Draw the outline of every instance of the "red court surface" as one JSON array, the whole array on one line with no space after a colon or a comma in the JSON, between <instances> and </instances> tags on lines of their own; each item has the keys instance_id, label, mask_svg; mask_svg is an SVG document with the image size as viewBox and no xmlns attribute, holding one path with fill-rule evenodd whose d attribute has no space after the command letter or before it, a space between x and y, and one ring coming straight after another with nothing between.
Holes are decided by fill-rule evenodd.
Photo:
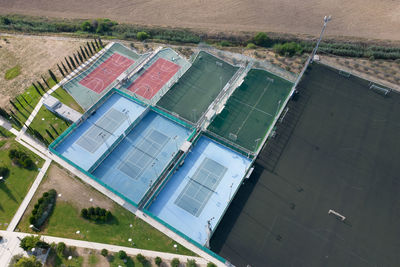
<instances>
[{"instance_id":1,"label":"red court surface","mask_svg":"<svg viewBox=\"0 0 400 267\"><path fill-rule=\"evenodd\" d=\"M105 61L95 69L79 82L82 85L96 92L97 93L101 93L108 86L120 75L130 66L134 63L134 61L117 53L114 53Z\"/></svg>"},{"instance_id":2,"label":"red court surface","mask_svg":"<svg viewBox=\"0 0 400 267\"><path fill-rule=\"evenodd\" d=\"M151 99L175 74L180 68L180 66L169 61L161 58L159 58L156 62L151 65L147 70L130 85L128 89L136 94L141 96L147 99Z\"/></svg>"}]
</instances>

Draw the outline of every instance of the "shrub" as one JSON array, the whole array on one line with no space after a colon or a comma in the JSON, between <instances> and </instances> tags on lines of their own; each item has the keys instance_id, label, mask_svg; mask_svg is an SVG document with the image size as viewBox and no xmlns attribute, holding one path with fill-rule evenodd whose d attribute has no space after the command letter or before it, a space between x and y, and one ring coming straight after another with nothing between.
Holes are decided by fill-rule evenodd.
<instances>
[{"instance_id":1,"label":"shrub","mask_svg":"<svg viewBox=\"0 0 400 267\"><path fill-rule=\"evenodd\" d=\"M264 47L268 47L271 46L272 43L270 38L268 37L266 33L262 32L259 32L254 36L253 41L256 45Z\"/></svg>"},{"instance_id":2,"label":"shrub","mask_svg":"<svg viewBox=\"0 0 400 267\"><path fill-rule=\"evenodd\" d=\"M20 245L21 248L26 251L30 251L31 249L36 247L37 244L40 240L40 236L36 236L30 235L32 236L26 236L21 240Z\"/></svg>"},{"instance_id":3,"label":"shrub","mask_svg":"<svg viewBox=\"0 0 400 267\"><path fill-rule=\"evenodd\" d=\"M127 258L127 255L125 251L121 250L120 250L117 255L117 256L119 259L123 259L122 260Z\"/></svg>"},{"instance_id":4,"label":"shrub","mask_svg":"<svg viewBox=\"0 0 400 267\"><path fill-rule=\"evenodd\" d=\"M188 259L186 265L188 267L196 267L197 265L195 260L193 259Z\"/></svg>"},{"instance_id":5,"label":"shrub","mask_svg":"<svg viewBox=\"0 0 400 267\"><path fill-rule=\"evenodd\" d=\"M219 45L223 47L227 47L232 46L232 45L233 44L228 41L224 40L220 42Z\"/></svg>"},{"instance_id":6,"label":"shrub","mask_svg":"<svg viewBox=\"0 0 400 267\"><path fill-rule=\"evenodd\" d=\"M81 216L86 219L88 218L88 210L85 208L84 207L81 211Z\"/></svg>"},{"instance_id":7,"label":"shrub","mask_svg":"<svg viewBox=\"0 0 400 267\"><path fill-rule=\"evenodd\" d=\"M2 176L4 178L8 177L10 172L8 168L6 167L0 167L0 176Z\"/></svg>"},{"instance_id":8,"label":"shrub","mask_svg":"<svg viewBox=\"0 0 400 267\"><path fill-rule=\"evenodd\" d=\"M248 49L255 49L258 47L253 43L248 43L246 47Z\"/></svg>"},{"instance_id":9,"label":"shrub","mask_svg":"<svg viewBox=\"0 0 400 267\"><path fill-rule=\"evenodd\" d=\"M178 267L180 263L179 259L177 258L173 258L171 262L171 267Z\"/></svg>"},{"instance_id":10,"label":"shrub","mask_svg":"<svg viewBox=\"0 0 400 267\"><path fill-rule=\"evenodd\" d=\"M59 242L61 243L58 243L56 248L56 252L59 256L63 257L65 249L66 249L66 246L64 242Z\"/></svg>"},{"instance_id":11,"label":"shrub","mask_svg":"<svg viewBox=\"0 0 400 267\"><path fill-rule=\"evenodd\" d=\"M207 267L217 267L217 265L211 262L209 262L208 264L207 262Z\"/></svg>"},{"instance_id":12,"label":"shrub","mask_svg":"<svg viewBox=\"0 0 400 267\"><path fill-rule=\"evenodd\" d=\"M155 264L158 266L160 266L162 262L162 259L161 258L157 256L155 259Z\"/></svg>"},{"instance_id":13,"label":"shrub","mask_svg":"<svg viewBox=\"0 0 400 267\"><path fill-rule=\"evenodd\" d=\"M23 257L19 259L17 263L14 264L14 267L41 267L42 265L42 264L39 260L38 262L35 256L31 256L29 257Z\"/></svg>"},{"instance_id":14,"label":"shrub","mask_svg":"<svg viewBox=\"0 0 400 267\"><path fill-rule=\"evenodd\" d=\"M102 249L101 251L101 255L105 257L108 255L108 250L106 249Z\"/></svg>"},{"instance_id":15,"label":"shrub","mask_svg":"<svg viewBox=\"0 0 400 267\"><path fill-rule=\"evenodd\" d=\"M149 38L150 38L150 36L147 32L141 31L142 32L138 32L136 35L136 38L141 41L143 41Z\"/></svg>"},{"instance_id":16,"label":"shrub","mask_svg":"<svg viewBox=\"0 0 400 267\"><path fill-rule=\"evenodd\" d=\"M144 265L144 264L147 260L146 261L146 257L139 253L136 257L137 260Z\"/></svg>"},{"instance_id":17,"label":"shrub","mask_svg":"<svg viewBox=\"0 0 400 267\"><path fill-rule=\"evenodd\" d=\"M292 42L288 43L280 44L276 44L273 46L274 52L275 52L282 56L290 56L290 57L296 54L297 54L299 55L303 53L303 49L301 45L295 42Z\"/></svg>"}]
</instances>

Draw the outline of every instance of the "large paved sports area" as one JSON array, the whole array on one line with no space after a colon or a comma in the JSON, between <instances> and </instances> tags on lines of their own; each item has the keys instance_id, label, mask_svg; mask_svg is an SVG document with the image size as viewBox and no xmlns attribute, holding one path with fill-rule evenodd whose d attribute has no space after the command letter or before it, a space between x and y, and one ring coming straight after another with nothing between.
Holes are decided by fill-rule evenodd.
<instances>
[{"instance_id":1,"label":"large paved sports area","mask_svg":"<svg viewBox=\"0 0 400 267\"><path fill-rule=\"evenodd\" d=\"M251 68L249 62L235 66L205 51L198 51L192 63L170 48L159 48L141 56L123 45L111 43L91 66L86 69L77 77L66 84L66 89L87 112L49 146L51 151L115 194L206 251L210 240L244 180L251 174L257 150L266 140L267 136L289 98L293 84L265 70ZM221 127L212 122L216 119ZM232 133L239 138L232 138Z\"/></svg>"},{"instance_id":2,"label":"large paved sports area","mask_svg":"<svg viewBox=\"0 0 400 267\"><path fill-rule=\"evenodd\" d=\"M400 140L397 136L400 130L400 95L393 91L385 95L388 91L347 73L314 63L308 69L297 87L300 95L288 104L289 110L283 120L277 124L275 137L270 139L255 162L255 169L249 179L242 185L211 240L211 249L237 266L266 266L270 267L317 266L335 267L340 266L365 267L371 266L398 266L400 259L398 238L400 231L398 226L400 219L398 193L400 189L398 156L400 152ZM346 218L334 214L331 210Z\"/></svg>"}]
</instances>

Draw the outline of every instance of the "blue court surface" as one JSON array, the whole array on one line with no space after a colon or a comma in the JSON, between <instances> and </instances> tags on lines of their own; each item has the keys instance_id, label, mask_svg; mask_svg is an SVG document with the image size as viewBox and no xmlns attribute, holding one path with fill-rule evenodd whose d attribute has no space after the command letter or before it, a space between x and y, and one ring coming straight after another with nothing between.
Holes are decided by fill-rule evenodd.
<instances>
[{"instance_id":1,"label":"blue court surface","mask_svg":"<svg viewBox=\"0 0 400 267\"><path fill-rule=\"evenodd\" d=\"M166 185L148 209L151 213L192 239L202 245L206 244L208 237L208 221L210 221L212 233L241 183L251 163L250 159L202 135L186 158L183 165L170 179Z\"/></svg>"},{"instance_id":2,"label":"blue court surface","mask_svg":"<svg viewBox=\"0 0 400 267\"><path fill-rule=\"evenodd\" d=\"M115 142L125 131L131 123L138 119L145 111L145 107L130 100L115 92L91 115L85 120L66 138L56 147L56 151L65 158L71 161L83 169L88 171L96 162Z\"/></svg>"},{"instance_id":3,"label":"blue court surface","mask_svg":"<svg viewBox=\"0 0 400 267\"><path fill-rule=\"evenodd\" d=\"M93 173L97 178L135 203L139 203L143 196L160 175L164 169L175 155L183 143L191 135L191 130L184 127L160 115L153 111L149 111L143 119L139 123L121 142Z\"/></svg>"}]
</instances>

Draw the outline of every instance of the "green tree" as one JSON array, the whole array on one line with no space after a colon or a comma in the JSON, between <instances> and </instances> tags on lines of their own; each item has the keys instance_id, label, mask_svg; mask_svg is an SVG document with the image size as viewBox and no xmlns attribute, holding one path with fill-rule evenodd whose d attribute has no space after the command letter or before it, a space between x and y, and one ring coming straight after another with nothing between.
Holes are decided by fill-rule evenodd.
<instances>
[{"instance_id":1,"label":"green tree","mask_svg":"<svg viewBox=\"0 0 400 267\"><path fill-rule=\"evenodd\" d=\"M40 261L37 261L35 256L32 256L28 257L22 257L21 260L20 258L16 264L14 264L14 267L41 267L42 265Z\"/></svg>"},{"instance_id":2,"label":"green tree","mask_svg":"<svg viewBox=\"0 0 400 267\"><path fill-rule=\"evenodd\" d=\"M60 242L59 244L58 242L56 249L56 253L61 257L63 257L65 249L66 249L66 246L64 242Z\"/></svg>"},{"instance_id":3,"label":"green tree","mask_svg":"<svg viewBox=\"0 0 400 267\"><path fill-rule=\"evenodd\" d=\"M106 249L102 249L101 251L101 255L105 257L108 255L108 250Z\"/></svg>"},{"instance_id":4,"label":"green tree","mask_svg":"<svg viewBox=\"0 0 400 267\"><path fill-rule=\"evenodd\" d=\"M40 96L44 96L43 95L36 85L33 83L32 84L32 85L36 91L37 91Z\"/></svg>"},{"instance_id":5,"label":"green tree","mask_svg":"<svg viewBox=\"0 0 400 267\"><path fill-rule=\"evenodd\" d=\"M138 255L137 253L136 259L141 263L142 263L143 266L144 264L144 263L148 262L147 261L146 257L139 253Z\"/></svg>"},{"instance_id":6,"label":"green tree","mask_svg":"<svg viewBox=\"0 0 400 267\"><path fill-rule=\"evenodd\" d=\"M66 76L61 68L57 62L57 64L58 69L60 73L64 78Z\"/></svg>"},{"instance_id":7,"label":"green tree","mask_svg":"<svg viewBox=\"0 0 400 267\"><path fill-rule=\"evenodd\" d=\"M81 25L81 30L84 31L89 32L93 32L94 30L90 21L84 21Z\"/></svg>"},{"instance_id":8,"label":"green tree","mask_svg":"<svg viewBox=\"0 0 400 267\"><path fill-rule=\"evenodd\" d=\"M147 32L141 31L140 33L139 31L136 35L136 38L141 41L143 41L149 38L150 36Z\"/></svg>"},{"instance_id":9,"label":"green tree","mask_svg":"<svg viewBox=\"0 0 400 267\"><path fill-rule=\"evenodd\" d=\"M121 250L120 250L117 255L119 259L123 259L122 260L127 258L127 255L125 251Z\"/></svg>"},{"instance_id":10,"label":"green tree","mask_svg":"<svg viewBox=\"0 0 400 267\"><path fill-rule=\"evenodd\" d=\"M217 267L217 265L211 262L209 262L208 264L207 262L207 267Z\"/></svg>"},{"instance_id":11,"label":"green tree","mask_svg":"<svg viewBox=\"0 0 400 267\"><path fill-rule=\"evenodd\" d=\"M59 83L58 82L57 78L53 72L49 69L48 71L50 76L53 80L55 83Z\"/></svg>"},{"instance_id":12,"label":"green tree","mask_svg":"<svg viewBox=\"0 0 400 267\"><path fill-rule=\"evenodd\" d=\"M155 264L158 266L160 266L162 262L162 259L161 258L157 256L155 259Z\"/></svg>"},{"instance_id":13,"label":"green tree","mask_svg":"<svg viewBox=\"0 0 400 267\"><path fill-rule=\"evenodd\" d=\"M272 43L270 38L269 38L265 32L259 32L254 36L253 41L256 45L264 47L268 47L271 46Z\"/></svg>"},{"instance_id":14,"label":"green tree","mask_svg":"<svg viewBox=\"0 0 400 267\"><path fill-rule=\"evenodd\" d=\"M179 259L177 258L173 258L171 262L171 267L178 267L180 263Z\"/></svg>"},{"instance_id":15,"label":"green tree","mask_svg":"<svg viewBox=\"0 0 400 267\"><path fill-rule=\"evenodd\" d=\"M33 247L34 248L35 248L37 244L40 240L41 237L40 236L36 236L32 235L30 236L26 236L21 240L20 245L21 248L26 251L31 251Z\"/></svg>"},{"instance_id":16,"label":"green tree","mask_svg":"<svg viewBox=\"0 0 400 267\"><path fill-rule=\"evenodd\" d=\"M186 267L196 267L197 265L195 260L193 259L188 259L186 265Z\"/></svg>"}]
</instances>

